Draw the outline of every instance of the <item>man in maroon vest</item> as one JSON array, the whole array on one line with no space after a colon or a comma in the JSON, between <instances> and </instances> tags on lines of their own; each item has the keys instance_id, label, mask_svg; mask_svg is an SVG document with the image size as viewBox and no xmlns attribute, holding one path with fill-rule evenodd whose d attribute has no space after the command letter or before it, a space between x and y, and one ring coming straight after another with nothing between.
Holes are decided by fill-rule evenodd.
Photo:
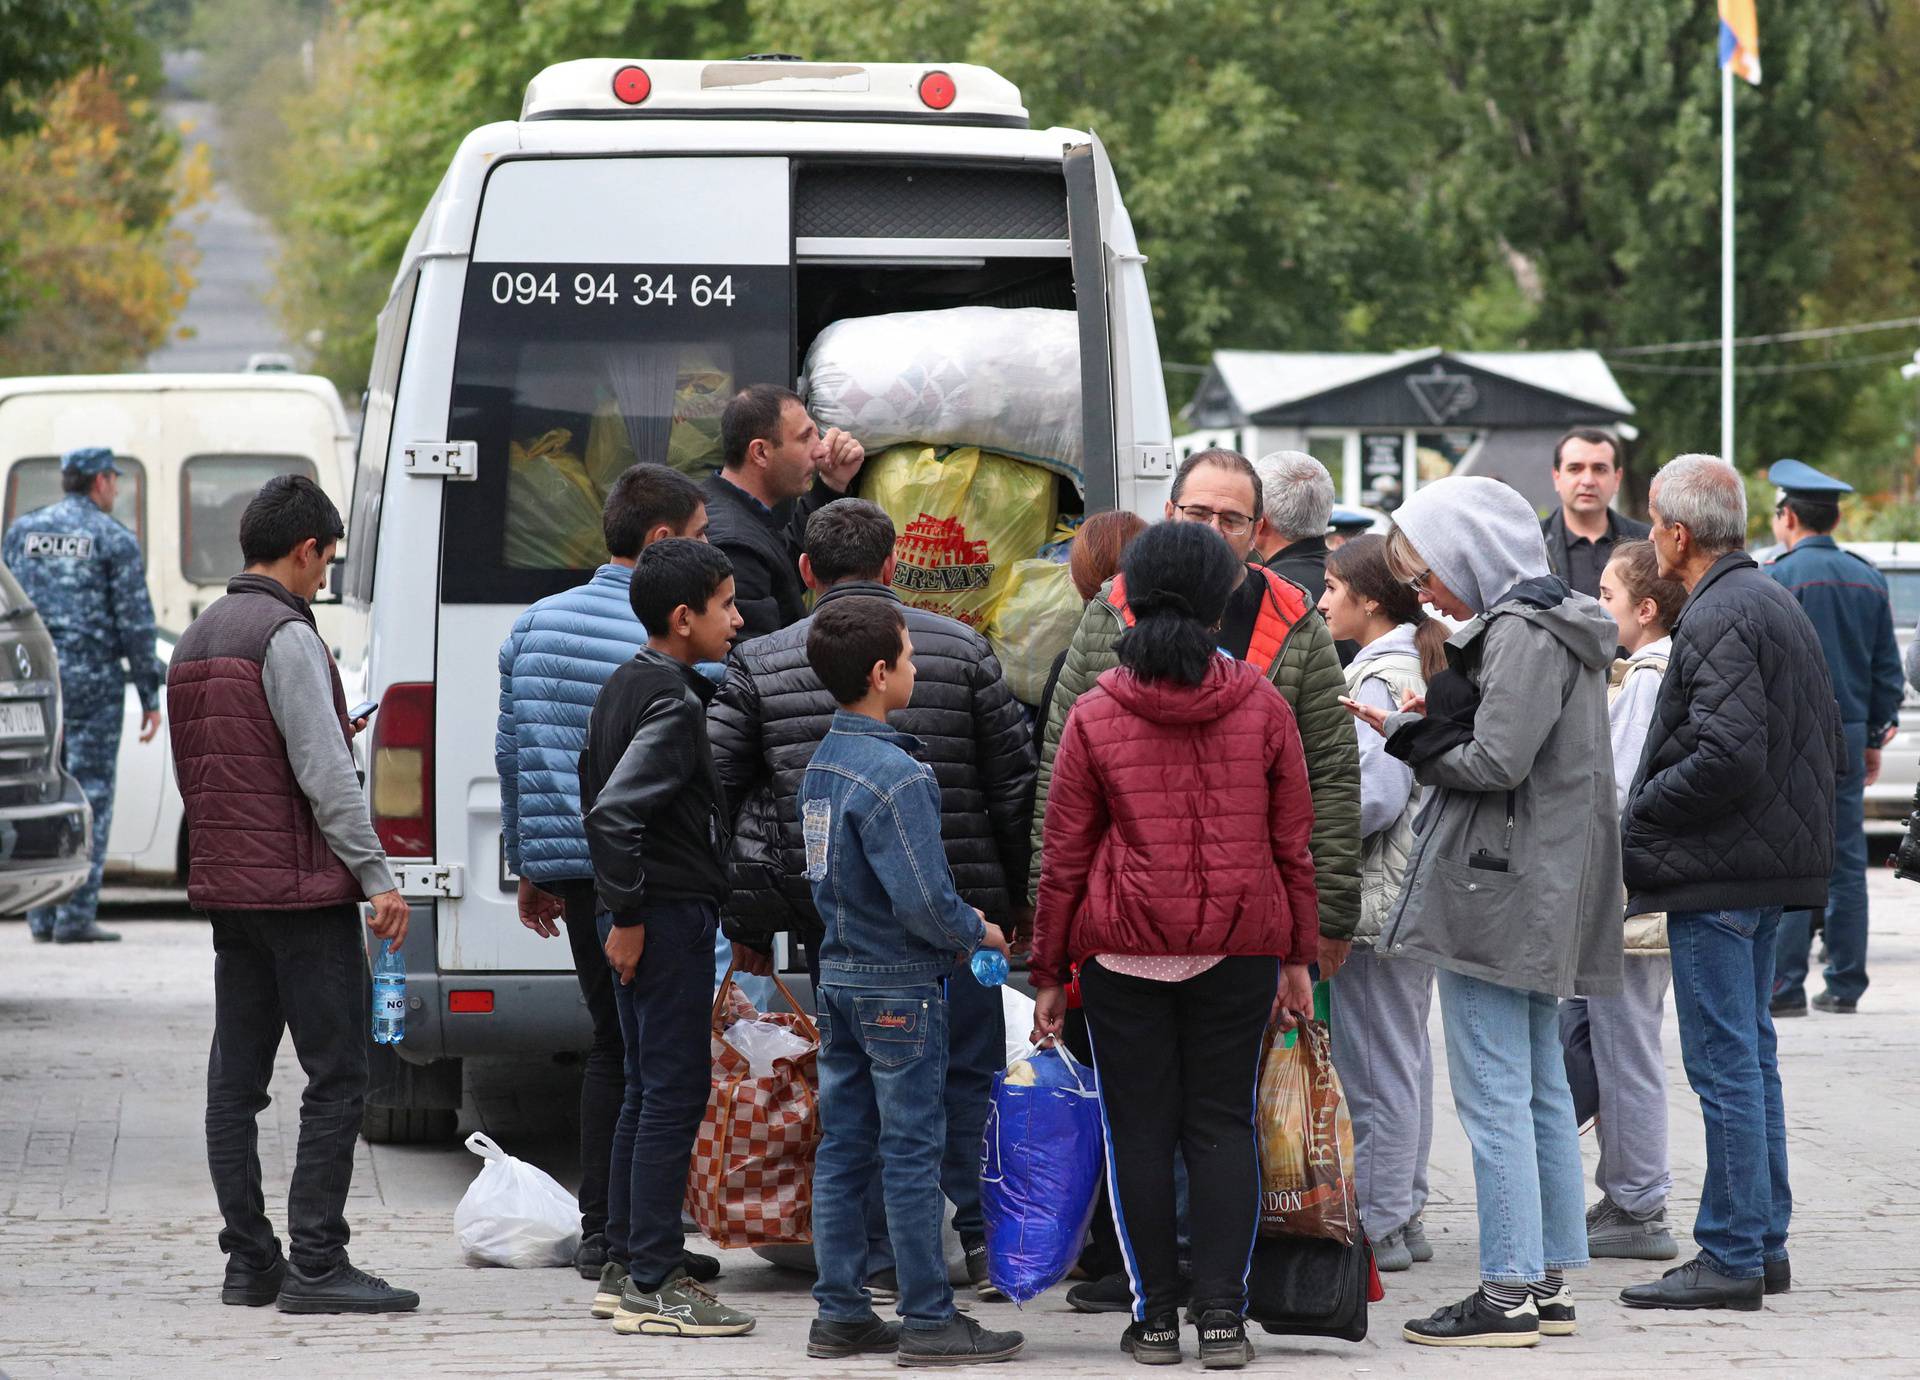
<instances>
[{"instance_id":1,"label":"man in maroon vest","mask_svg":"<svg viewBox=\"0 0 1920 1380\"><path fill-rule=\"evenodd\" d=\"M221 1301L301 1313L405 1311L418 1307L418 1296L358 1270L347 1261L344 1210L368 1077L369 980L360 926L360 901L372 900L371 930L397 950L405 937L409 917L370 821L349 745L366 720L349 721L340 678L309 610L344 531L338 510L314 481L294 474L269 480L246 508L239 531L246 568L180 638L168 671L172 746L189 828L189 901L210 919L215 958L215 1029L209 1061L206 1127L209 1166L226 1227L218 1240L229 1257ZM288 1029L308 1079L288 1203L289 1251L285 1257L264 1208L255 1117L268 1103L267 1089L282 1034Z\"/></svg>"}]
</instances>

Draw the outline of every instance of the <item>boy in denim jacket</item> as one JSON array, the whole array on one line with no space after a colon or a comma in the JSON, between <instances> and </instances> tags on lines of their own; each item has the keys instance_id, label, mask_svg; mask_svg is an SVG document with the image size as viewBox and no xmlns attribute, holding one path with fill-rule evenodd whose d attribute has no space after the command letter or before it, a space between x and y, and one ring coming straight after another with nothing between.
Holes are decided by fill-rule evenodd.
<instances>
[{"instance_id":1,"label":"boy in denim jacket","mask_svg":"<svg viewBox=\"0 0 1920 1380\"><path fill-rule=\"evenodd\" d=\"M941 1240L942 1197L938 1176L945 1140L944 1083L948 1043L946 987L968 955L982 945L1006 951L1006 936L957 896L941 842L939 790L931 769L915 759L918 740L887 727L886 715L909 704L914 682L911 639L897 603L856 596L824 605L815 615L806 641L809 664L840 706L805 775L798 797L813 897L825 928L819 977L821 1142L815 1163L813 1221L819 1314L810 1331L808 1354L821 1359L897 1351L901 1365L948 1365L1011 1359L1024 1345L1021 1333L991 1333L955 1311ZM880 1171L900 1290L900 1327L881 1322L863 1285L868 1276L864 1199L876 1166Z\"/></svg>"}]
</instances>

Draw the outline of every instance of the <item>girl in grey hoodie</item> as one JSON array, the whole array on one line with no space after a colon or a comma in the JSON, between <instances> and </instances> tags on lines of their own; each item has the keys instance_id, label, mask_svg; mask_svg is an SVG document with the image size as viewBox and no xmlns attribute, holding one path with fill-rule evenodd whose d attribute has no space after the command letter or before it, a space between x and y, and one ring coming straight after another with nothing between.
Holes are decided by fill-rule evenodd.
<instances>
[{"instance_id":1,"label":"girl in grey hoodie","mask_svg":"<svg viewBox=\"0 0 1920 1380\"><path fill-rule=\"evenodd\" d=\"M1620 990L1620 860L1606 693L1618 630L1601 606L1550 574L1538 518L1521 494L1496 480L1457 475L1424 487L1396 512L1387 555L1396 572L1430 607L1465 624L1448 641L1449 667L1393 715L1358 703L1352 712L1385 733L1388 752L1410 764L1425 791L1402 892L1387 917L1375 951L1436 966L1455 1105L1473 1148L1482 1286L1463 1301L1405 1325L1403 1337L1423 1345L1516 1347L1574 1331L1574 1308L1561 1273L1588 1263L1579 1146L1558 1031L1558 997Z\"/></svg>"},{"instance_id":2,"label":"girl in grey hoodie","mask_svg":"<svg viewBox=\"0 0 1920 1380\"><path fill-rule=\"evenodd\" d=\"M1402 1271L1433 1256L1420 1217L1428 1196L1427 1171L1432 1134L1432 1055L1427 1029L1435 970L1426 962L1380 955L1373 947L1404 880L1420 793L1409 765L1387 753L1381 734L1356 721L1361 769L1362 890L1360 919L1351 955L1331 981L1333 1055L1353 1121L1359 1204L1379 1269ZM1445 624L1427 615L1412 591L1391 573L1385 557L1386 537L1369 534L1352 539L1329 555L1319 607L1334 638L1360 647L1345 673L1350 699L1391 714L1406 693L1424 697L1428 677L1444 668Z\"/></svg>"}]
</instances>

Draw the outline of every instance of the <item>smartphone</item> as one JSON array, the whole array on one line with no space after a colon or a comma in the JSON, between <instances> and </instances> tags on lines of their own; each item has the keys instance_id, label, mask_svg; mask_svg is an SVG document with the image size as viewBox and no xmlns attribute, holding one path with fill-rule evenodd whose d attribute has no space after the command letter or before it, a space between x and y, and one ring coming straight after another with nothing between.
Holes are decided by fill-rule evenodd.
<instances>
[{"instance_id":1,"label":"smartphone","mask_svg":"<svg viewBox=\"0 0 1920 1380\"><path fill-rule=\"evenodd\" d=\"M356 722L373 714L379 708L379 702L374 700L367 700L349 710L347 716L350 722Z\"/></svg>"}]
</instances>

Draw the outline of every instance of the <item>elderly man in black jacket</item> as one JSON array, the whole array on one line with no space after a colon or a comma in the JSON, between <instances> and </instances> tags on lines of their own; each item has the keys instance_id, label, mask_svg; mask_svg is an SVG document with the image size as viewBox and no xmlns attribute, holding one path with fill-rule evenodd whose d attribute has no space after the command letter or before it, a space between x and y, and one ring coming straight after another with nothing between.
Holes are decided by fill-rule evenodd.
<instances>
[{"instance_id":1,"label":"elderly man in black jacket","mask_svg":"<svg viewBox=\"0 0 1920 1380\"><path fill-rule=\"evenodd\" d=\"M721 419L723 468L701 485L709 520L707 541L728 556L736 576L736 605L744 620L735 644L784 628L805 616L804 588L798 568L802 533L810 514L845 492L865 461L864 447L838 427L821 434L799 396L780 386L761 384L743 389L728 402Z\"/></svg>"},{"instance_id":2,"label":"elderly man in black jacket","mask_svg":"<svg viewBox=\"0 0 1920 1380\"><path fill-rule=\"evenodd\" d=\"M821 928L805 873L805 845L795 803L801 778L834 713L835 702L812 671L805 652L811 618L735 647L726 680L708 713L715 760L736 821L731 897L722 923L748 969L761 968L775 933L787 929L808 946L810 969ZM914 645L916 681L912 705L892 716L891 725L918 738L940 786L942 839L960 897L1009 931L1026 917L1015 909L1029 860L1028 826L1037 762L1030 726L985 638L958 621L910 606L904 612ZM977 1292L989 1297L979 1196L979 1150L994 1071L1005 1061L1000 996L960 968L950 984L951 1031L947 1091L947 1149L941 1173ZM858 594L891 598L895 529L883 509L865 500L842 499L817 510L807 524L800 571L817 596L816 609ZM870 1255L880 1290L891 1286L890 1251L876 1197L869 1207Z\"/></svg>"},{"instance_id":3,"label":"elderly man in black jacket","mask_svg":"<svg viewBox=\"0 0 1920 1380\"><path fill-rule=\"evenodd\" d=\"M1623 844L1629 915L1666 912L1684 1064L1704 1111L1708 1163L1694 1235L1700 1254L1656 1282L1624 1290L1622 1301L1634 1307L1760 1309L1763 1296L1790 1288L1787 1238L1791 1209L1783 1102L1770 1002L1776 933L1783 907L1824 907L1832 865L1833 815L1842 732L1837 704L1816 633L1798 603L1741 549L1747 525L1743 483L1731 466L1712 456L1687 455L1664 466L1651 486L1652 533L1662 576L1683 582L1690 594L1673 629L1673 648L1624 820Z\"/></svg>"}]
</instances>

